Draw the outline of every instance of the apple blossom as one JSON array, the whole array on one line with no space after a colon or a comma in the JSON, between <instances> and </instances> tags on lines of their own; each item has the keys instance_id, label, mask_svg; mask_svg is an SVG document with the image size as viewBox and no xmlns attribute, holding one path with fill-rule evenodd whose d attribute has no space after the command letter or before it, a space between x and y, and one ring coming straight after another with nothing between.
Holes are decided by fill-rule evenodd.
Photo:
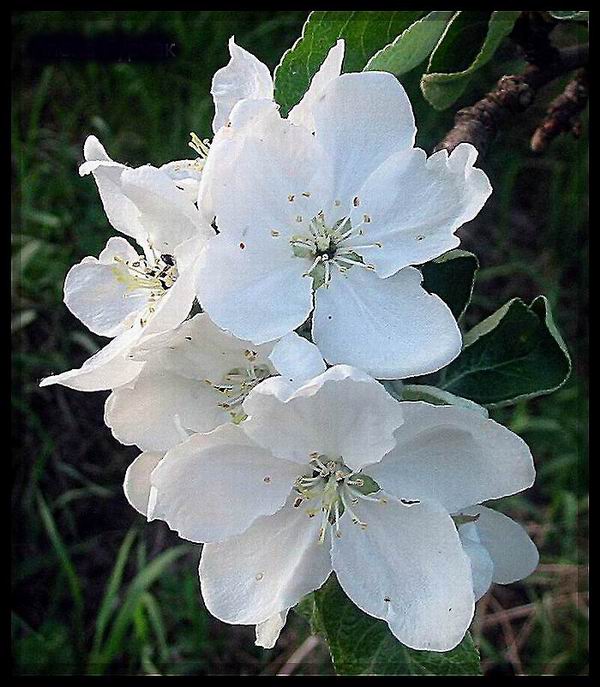
<instances>
[{"instance_id":1,"label":"apple blossom","mask_svg":"<svg viewBox=\"0 0 600 687\"><path fill-rule=\"evenodd\" d=\"M231 43L232 63L215 75L216 133L200 183L199 205L204 213L214 215L220 233L210 239L198 262L196 286L199 301L216 325L258 345L278 338L300 326L312 314L312 338L329 364L348 362L382 379L402 378L437 371L459 354L462 335L447 305L421 287L422 275L415 267L459 245L454 231L477 215L492 190L484 172L473 166L478 154L473 146L461 143L450 155L444 150L429 157L414 145L416 131L412 109L404 89L392 74L381 72L340 74L343 46L341 42L332 49L304 98L286 120L279 115L266 81L264 65Z\"/></svg>"},{"instance_id":2,"label":"apple blossom","mask_svg":"<svg viewBox=\"0 0 600 687\"><path fill-rule=\"evenodd\" d=\"M137 241L142 250L141 255L124 237L112 237L97 259L89 256L71 268L65 280L64 292L66 306L94 333L115 339L80 368L43 379L41 386L58 383L80 390L89 391L114 388L129 382L139 374L144 364L130 358L129 353L136 344L152 336L174 328L188 316L195 296L193 282L195 261L204 243L213 232L209 225L203 220L184 182L198 183L198 171L193 160L168 163L166 171L149 165L133 169L112 161L95 137L89 136L84 147L85 161L79 173L94 175L107 216L114 228Z\"/></svg>"},{"instance_id":3,"label":"apple blossom","mask_svg":"<svg viewBox=\"0 0 600 687\"><path fill-rule=\"evenodd\" d=\"M244 417L242 403L252 389L263 380L280 373L285 375L286 382L299 386L308 379L324 371L325 365L315 346L293 332L275 344L253 345L235 338L219 329L202 313L186 321L174 330L152 338L132 351L132 358L147 362L138 377L131 383L114 390L106 401L104 420L115 436L123 445L135 444L144 451L166 451L194 432L208 432L229 421L240 422Z\"/></svg>"},{"instance_id":4,"label":"apple blossom","mask_svg":"<svg viewBox=\"0 0 600 687\"><path fill-rule=\"evenodd\" d=\"M503 514L481 506L468 509L462 509L461 513L452 516L458 526L459 537L470 562L475 600L480 599L487 591L492 583L507 584L525 578L535 570L540 558L537 549L523 528L517 523ZM256 627L256 644L265 648L273 648L286 621L288 610L273 616ZM145 493L145 503L147 504L150 487L148 471ZM466 522L459 522L464 518Z\"/></svg>"},{"instance_id":5,"label":"apple blossom","mask_svg":"<svg viewBox=\"0 0 600 687\"><path fill-rule=\"evenodd\" d=\"M385 620L396 637L411 648L446 651L460 642L473 616L474 596L470 560L463 548L452 514L473 508L472 504L512 494L533 484L533 461L525 443L509 430L464 408L395 401L372 377L347 366L335 366L293 391L281 376L270 378L255 386L242 405L248 418L238 425L229 422L206 434L196 434L169 451L161 461L140 457L127 473L126 492L147 498L147 519L163 519L185 539L205 543L200 566L201 589L208 609L224 622L258 625L259 642L272 643L288 609L324 583L333 569L347 595L366 613Z\"/></svg>"}]
</instances>

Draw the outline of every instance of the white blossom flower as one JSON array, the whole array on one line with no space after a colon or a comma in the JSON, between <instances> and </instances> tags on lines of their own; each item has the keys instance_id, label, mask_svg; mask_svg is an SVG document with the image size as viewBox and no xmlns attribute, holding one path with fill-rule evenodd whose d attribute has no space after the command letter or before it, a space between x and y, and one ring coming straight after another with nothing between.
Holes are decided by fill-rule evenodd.
<instances>
[{"instance_id":1,"label":"white blossom flower","mask_svg":"<svg viewBox=\"0 0 600 687\"><path fill-rule=\"evenodd\" d=\"M335 366L292 392L282 377L272 377L253 388L242 406L248 417L239 426L229 422L206 434L196 434L172 449L157 463L142 457L128 473L126 489L130 494L143 493L148 519L163 519L184 538L205 544L199 569L202 593L208 610L224 622L258 625L258 640L266 645L274 641L288 609L325 582L333 569L346 594L366 613L385 620L398 640L413 648L447 651L461 641L473 615L474 595L470 564L451 515L478 503L512 494L533 484L534 466L527 445L509 430L464 408L395 401L374 379L348 366Z\"/></svg>"},{"instance_id":2,"label":"white blossom flower","mask_svg":"<svg viewBox=\"0 0 600 687\"><path fill-rule=\"evenodd\" d=\"M286 381L297 386L324 371L325 365L315 346L293 332L277 343L258 346L235 338L219 329L202 313L181 324L177 329L153 338L133 351L132 358L147 362L139 376L131 383L114 390L106 401L104 420L117 440L126 445L134 444L144 451L166 451L193 433L210 431L229 421L240 422L244 417L242 403L253 388L262 381L274 375L284 374Z\"/></svg>"},{"instance_id":3,"label":"white blossom flower","mask_svg":"<svg viewBox=\"0 0 600 687\"><path fill-rule=\"evenodd\" d=\"M197 149L199 156L193 160L180 160L167 163L158 169L150 165L133 168L112 160L96 136L88 136L84 145L85 161L78 170L81 176L92 174L96 182L101 200L109 222L118 231L133 238L143 247L148 241L157 252L172 252L176 244L194 235L198 230L199 221L197 209L194 205L197 196L204 160L209 149Z\"/></svg>"},{"instance_id":4,"label":"white blossom flower","mask_svg":"<svg viewBox=\"0 0 600 687\"><path fill-rule=\"evenodd\" d=\"M482 506L474 506L452 516L458 526L458 532L464 550L470 560L474 595L476 601L484 595L493 583L508 584L529 576L538 567L539 555L536 547L525 531L522 526L503 514ZM256 626L256 645L266 648L273 648L286 622L288 610L278 613ZM147 505L150 488L149 478L150 470L146 474L145 504ZM467 522L461 522L461 518L466 518Z\"/></svg>"},{"instance_id":5,"label":"white blossom flower","mask_svg":"<svg viewBox=\"0 0 600 687\"><path fill-rule=\"evenodd\" d=\"M482 597L493 583L508 584L524 578L531 574L537 567L539 560L538 550L522 526L504 514L482 506L461 509L457 517L466 516L472 520L459 525L458 530L461 541L470 560L476 601Z\"/></svg>"},{"instance_id":6,"label":"white blossom flower","mask_svg":"<svg viewBox=\"0 0 600 687\"><path fill-rule=\"evenodd\" d=\"M89 256L71 268L65 280L65 304L92 332L115 339L78 369L43 379L41 386L57 383L87 391L115 388L134 379L144 366L127 355L134 345L149 337L174 328L187 317L195 296L193 284L195 260L212 230L202 218L187 187L177 185L193 178L195 171L185 171L185 161L173 163L170 172L147 165L133 170L111 160L95 137L89 137L84 147L86 159L80 170L81 174L93 173L109 220L115 229L135 239L142 249L141 255L124 237L112 237L97 259ZM178 174L184 176L182 180L174 179Z\"/></svg>"},{"instance_id":7,"label":"white blossom flower","mask_svg":"<svg viewBox=\"0 0 600 687\"><path fill-rule=\"evenodd\" d=\"M231 64L214 77L218 128L201 178L199 202L204 212L215 215L219 234L210 239L198 263L197 295L204 309L218 326L257 344L276 339L302 324L312 312L312 337L328 363L349 363L382 378L401 378L432 372L449 363L460 351L462 337L450 310L441 300L421 288L422 274L415 267L459 245L454 232L478 213L492 190L484 171L473 167L477 154L473 145L461 144L450 155L444 150L429 157L414 145L416 131L412 109L404 89L393 75L377 71L339 75L343 50L341 41L330 53L302 102L283 120L266 86L265 66L233 44Z\"/></svg>"}]
</instances>

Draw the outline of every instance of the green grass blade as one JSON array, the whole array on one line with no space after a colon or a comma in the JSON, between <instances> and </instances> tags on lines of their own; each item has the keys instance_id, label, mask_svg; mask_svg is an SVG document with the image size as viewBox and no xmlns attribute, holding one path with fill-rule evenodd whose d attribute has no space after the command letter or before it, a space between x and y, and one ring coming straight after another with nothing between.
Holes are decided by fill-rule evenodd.
<instances>
[{"instance_id":1,"label":"green grass blade","mask_svg":"<svg viewBox=\"0 0 600 687\"><path fill-rule=\"evenodd\" d=\"M68 551L60 535L52 514L41 493L38 491L37 496L38 507L41 519L63 571L67 579L67 583L73 600L74 630L75 645L80 648L83 637L83 626L84 598L80 581L78 574L72 562Z\"/></svg>"},{"instance_id":2,"label":"green grass blade","mask_svg":"<svg viewBox=\"0 0 600 687\"><path fill-rule=\"evenodd\" d=\"M92 652L94 656L99 650L109 618L117 604L118 597L118 593L122 580L125 566L128 559L129 553L137 532L132 528L127 533L119 550L115 564L105 591L104 596L100 605L97 617Z\"/></svg>"},{"instance_id":3,"label":"green grass blade","mask_svg":"<svg viewBox=\"0 0 600 687\"><path fill-rule=\"evenodd\" d=\"M147 613L148 618L153 630L160 649L162 660L166 660L168 656L168 646L165 625L160 608L153 595L147 592L142 595L141 601Z\"/></svg>"},{"instance_id":4,"label":"green grass blade","mask_svg":"<svg viewBox=\"0 0 600 687\"><path fill-rule=\"evenodd\" d=\"M135 612L143 595L153 583L171 564L174 560L190 550L187 546L183 545L164 552L151 561L134 579L129 586L124 602L114 620L107 638L98 653L92 656L88 664L88 674L103 674L106 669L113 659L121 653L123 646L123 641L127 630L133 621Z\"/></svg>"}]
</instances>

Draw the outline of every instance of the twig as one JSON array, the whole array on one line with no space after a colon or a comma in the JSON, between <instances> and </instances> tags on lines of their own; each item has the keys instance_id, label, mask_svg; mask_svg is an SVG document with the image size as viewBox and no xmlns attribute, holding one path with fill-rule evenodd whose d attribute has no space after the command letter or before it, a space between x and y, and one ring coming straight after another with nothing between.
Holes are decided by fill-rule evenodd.
<instances>
[{"instance_id":1,"label":"twig","mask_svg":"<svg viewBox=\"0 0 600 687\"><path fill-rule=\"evenodd\" d=\"M520 618L526 617L536 612L537 604L532 603L515 607L492 613L483 618L480 625L480 629L482 629L499 624L504 620L514 620ZM572 604L579 609L583 607L588 594L584 592L582 593L572 593L558 596L551 598L551 604L552 608L557 608Z\"/></svg>"},{"instance_id":2,"label":"twig","mask_svg":"<svg viewBox=\"0 0 600 687\"><path fill-rule=\"evenodd\" d=\"M539 573L546 573L564 575L582 572L587 572L588 568L587 564L556 563L548 563L546 564L539 564L534 572Z\"/></svg>"},{"instance_id":3,"label":"twig","mask_svg":"<svg viewBox=\"0 0 600 687\"><path fill-rule=\"evenodd\" d=\"M518 634L517 639L517 645L520 651L523 647L529 638L534 628L537 619L535 614L532 614L523 624Z\"/></svg>"},{"instance_id":4,"label":"twig","mask_svg":"<svg viewBox=\"0 0 600 687\"><path fill-rule=\"evenodd\" d=\"M522 662L519 655L519 647L510 621L506 615L504 609L498 600L492 595L490 600L492 605L499 613L499 623L501 626L506 648L506 657L513 667L517 675L524 673Z\"/></svg>"},{"instance_id":5,"label":"twig","mask_svg":"<svg viewBox=\"0 0 600 687\"><path fill-rule=\"evenodd\" d=\"M587 45L571 47L555 51L553 60L543 67L530 63L520 75L503 76L497 83L494 89L472 106L459 110L455 117L455 125L434 150L447 149L450 153L460 142L469 142L477 148L481 158L485 155L487 148L499 129L511 116L524 111L532 104L539 89L559 76L584 66L588 63L589 49Z\"/></svg>"},{"instance_id":6,"label":"twig","mask_svg":"<svg viewBox=\"0 0 600 687\"><path fill-rule=\"evenodd\" d=\"M587 69L582 69L577 74L574 79L569 82L562 93L550 104L545 117L534 133L530 144L532 151L539 153L544 151L553 139L563 132L572 132L575 137L579 137L581 130L579 116L586 106L589 92L589 83Z\"/></svg>"},{"instance_id":7,"label":"twig","mask_svg":"<svg viewBox=\"0 0 600 687\"><path fill-rule=\"evenodd\" d=\"M309 635L304 641L290 656L286 662L276 675L279 676L288 676L292 674L306 658L320 643L319 637L315 635Z\"/></svg>"}]
</instances>

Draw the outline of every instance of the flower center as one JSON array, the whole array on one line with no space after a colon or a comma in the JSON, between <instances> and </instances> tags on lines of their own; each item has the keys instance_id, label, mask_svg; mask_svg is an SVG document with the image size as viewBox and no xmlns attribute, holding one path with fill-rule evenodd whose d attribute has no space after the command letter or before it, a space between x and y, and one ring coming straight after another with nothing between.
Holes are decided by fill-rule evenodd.
<instances>
[{"instance_id":1,"label":"flower center","mask_svg":"<svg viewBox=\"0 0 600 687\"><path fill-rule=\"evenodd\" d=\"M363 235L362 227L367 219L357 226L353 227L349 217L345 217L338 221L331 227L326 224L324 213L321 211L310 221L308 234L293 235L290 240L294 255L313 261L303 276L310 276L313 280L314 291L321 286L327 287L331 278L332 264L342 273L355 266L371 270L375 269L373 265L366 263L362 257L356 251L364 248L381 247L379 242L366 245L357 245L357 238Z\"/></svg>"},{"instance_id":2,"label":"flower center","mask_svg":"<svg viewBox=\"0 0 600 687\"><path fill-rule=\"evenodd\" d=\"M140 319L142 327L147 323L149 317L154 313L157 304L164 294L175 282L179 276L174 256L167 254L162 254L154 260L153 264L149 264L146 258L141 256L134 260L127 260L119 256L114 256L113 260L117 263L113 271L117 280L127 287L127 291L131 296L135 291L143 290L148 292L148 298L146 307Z\"/></svg>"},{"instance_id":3,"label":"flower center","mask_svg":"<svg viewBox=\"0 0 600 687\"><path fill-rule=\"evenodd\" d=\"M221 382L213 382L207 379L206 383L223 395L224 400L218 403L219 407L229 411L233 422L238 424L247 417L240 406L253 388L262 381L273 375L267 364L256 364L257 353L253 351L247 350L243 353L246 360L246 367L237 367L232 369L222 377Z\"/></svg>"},{"instance_id":4,"label":"flower center","mask_svg":"<svg viewBox=\"0 0 600 687\"><path fill-rule=\"evenodd\" d=\"M343 513L347 511L353 523L365 530L368 524L360 520L352 508L361 500L387 503L385 497L372 495L381 488L374 480L361 472L352 470L344 464L341 457L333 458L313 452L310 457L311 472L298 478L294 484L294 489L299 495L294 503L294 507L299 507L304 501L315 500L315 507L307 509L308 517L314 517L320 510L323 515L319 532L319 542L323 543L328 525L334 526L336 537L341 537L339 522Z\"/></svg>"}]
</instances>

